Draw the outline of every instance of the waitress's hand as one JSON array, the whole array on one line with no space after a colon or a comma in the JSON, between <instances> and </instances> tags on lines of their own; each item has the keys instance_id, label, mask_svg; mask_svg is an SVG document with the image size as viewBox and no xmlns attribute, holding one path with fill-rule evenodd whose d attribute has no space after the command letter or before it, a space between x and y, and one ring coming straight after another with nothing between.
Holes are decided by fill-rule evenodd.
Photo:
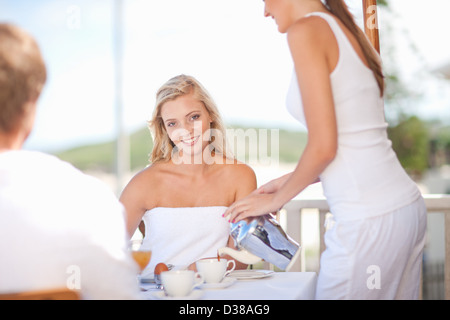
<instances>
[{"instance_id":1,"label":"waitress's hand","mask_svg":"<svg viewBox=\"0 0 450 320\"><path fill-rule=\"evenodd\" d=\"M274 200L275 193L257 193L258 189L253 193L242 199L237 201L230 206L225 212L223 216L230 221L234 223L247 218L251 217L260 216L276 212L281 208L283 204L277 204Z\"/></svg>"},{"instance_id":2,"label":"waitress's hand","mask_svg":"<svg viewBox=\"0 0 450 320\"><path fill-rule=\"evenodd\" d=\"M261 194L266 193L266 194L270 193L274 193L278 191L280 188L286 181L291 175L292 174L288 174L273 180L263 185L254 191L253 193Z\"/></svg>"},{"instance_id":3,"label":"waitress's hand","mask_svg":"<svg viewBox=\"0 0 450 320\"><path fill-rule=\"evenodd\" d=\"M252 194L268 194L276 192L279 188L279 186L276 180L273 180L263 185L252 192Z\"/></svg>"}]
</instances>

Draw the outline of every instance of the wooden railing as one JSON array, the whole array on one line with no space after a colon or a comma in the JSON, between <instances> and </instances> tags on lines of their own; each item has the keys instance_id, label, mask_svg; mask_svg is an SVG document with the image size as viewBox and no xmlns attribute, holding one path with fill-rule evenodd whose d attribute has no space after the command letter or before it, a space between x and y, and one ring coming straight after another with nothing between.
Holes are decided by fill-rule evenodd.
<instances>
[{"instance_id":1,"label":"wooden railing","mask_svg":"<svg viewBox=\"0 0 450 320\"><path fill-rule=\"evenodd\" d=\"M325 199L300 199L290 201L284 208L282 213L286 231L290 237L297 241L298 243L302 243L302 212L306 209L314 209L318 210L319 218L318 232L320 236L319 245L321 254L325 249L324 239L325 227L325 223L326 215L329 214L329 208ZM450 301L450 195L440 195L434 194L432 195L424 195L425 202L427 207L428 214L443 213L445 218L445 265L444 270L445 299ZM305 257L303 252L303 255L290 271L305 271Z\"/></svg>"}]
</instances>

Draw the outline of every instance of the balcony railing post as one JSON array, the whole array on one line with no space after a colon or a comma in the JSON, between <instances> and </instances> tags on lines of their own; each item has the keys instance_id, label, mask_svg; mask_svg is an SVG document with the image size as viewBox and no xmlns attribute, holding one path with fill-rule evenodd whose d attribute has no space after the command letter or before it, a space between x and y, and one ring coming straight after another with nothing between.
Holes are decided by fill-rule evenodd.
<instances>
[{"instance_id":1,"label":"balcony railing post","mask_svg":"<svg viewBox=\"0 0 450 320\"><path fill-rule=\"evenodd\" d=\"M319 241L320 255L325 251L326 247L324 239L324 235L326 230L326 224L325 226L326 220L326 216L329 211L329 210L320 209L319 212L319 233L320 237Z\"/></svg>"},{"instance_id":2,"label":"balcony railing post","mask_svg":"<svg viewBox=\"0 0 450 320\"><path fill-rule=\"evenodd\" d=\"M290 237L301 245L302 245L301 236L301 231L302 227L301 220L301 212L302 208L297 205L296 203L292 201L285 205L284 209L286 210L286 232ZM305 248L301 248L302 251L300 256L296 263L293 266L290 271L305 271Z\"/></svg>"},{"instance_id":3,"label":"balcony railing post","mask_svg":"<svg viewBox=\"0 0 450 320\"><path fill-rule=\"evenodd\" d=\"M444 270L445 294L445 298L446 300L450 300L450 211L446 211L448 212L445 212L445 265Z\"/></svg>"}]
</instances>

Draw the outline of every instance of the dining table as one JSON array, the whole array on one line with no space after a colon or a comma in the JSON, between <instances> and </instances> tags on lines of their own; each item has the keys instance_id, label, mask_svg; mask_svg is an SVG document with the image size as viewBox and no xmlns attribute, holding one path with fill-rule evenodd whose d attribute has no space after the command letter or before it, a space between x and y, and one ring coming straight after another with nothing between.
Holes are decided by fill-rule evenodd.
<instances>
[{"instance_id":1,"label":"dining table","mask_svg":"<svg viewBox=\"0 0 450 320\"><path fill-rule=\"evenodd\" d=\"M210 284L204 283L192 291L190 295L185 297L170 297L166 296L163 290L158 288L155 283L141 283L141 299L152 300L229 300L314 300L317 278L316 272L276 272L269 270L236 270L221 281L223 282L216 284Z\"/></svg>"}]
</instances>

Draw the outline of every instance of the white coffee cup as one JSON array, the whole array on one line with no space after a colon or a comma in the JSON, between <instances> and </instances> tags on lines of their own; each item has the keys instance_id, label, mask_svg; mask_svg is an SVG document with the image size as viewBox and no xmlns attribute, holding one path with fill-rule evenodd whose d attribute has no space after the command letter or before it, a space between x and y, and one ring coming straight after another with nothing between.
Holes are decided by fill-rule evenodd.
<instances>
[{"instance_id":1,"label":"white coffee cup","mask_svg":"<svg viewBox=\"0 0 450 320\"><path fill-rule=\"evenodd\" d=\"M165 292L168 296L173 297L181 297L188 296L195 288L199 286L204 282L202 276L198 273L191 270L172 270L170 271L166 271L161 273L161 281Z\"/></svg>"},{"instance_id":2,"label":"white coffee cup","mask_svg":"<svg viewBox=\"0 0 450 320\"><path fill-rule=\"evenodd\" d=\"M217 258L211 258L209 259L204 259L196 261L197 270L203 278L206 283L219 283L230 273L235 269L235 260L229 260L221 258L219 261ZM227 271L230 265L233 266Z\"/></svg>"}]
</instances>

